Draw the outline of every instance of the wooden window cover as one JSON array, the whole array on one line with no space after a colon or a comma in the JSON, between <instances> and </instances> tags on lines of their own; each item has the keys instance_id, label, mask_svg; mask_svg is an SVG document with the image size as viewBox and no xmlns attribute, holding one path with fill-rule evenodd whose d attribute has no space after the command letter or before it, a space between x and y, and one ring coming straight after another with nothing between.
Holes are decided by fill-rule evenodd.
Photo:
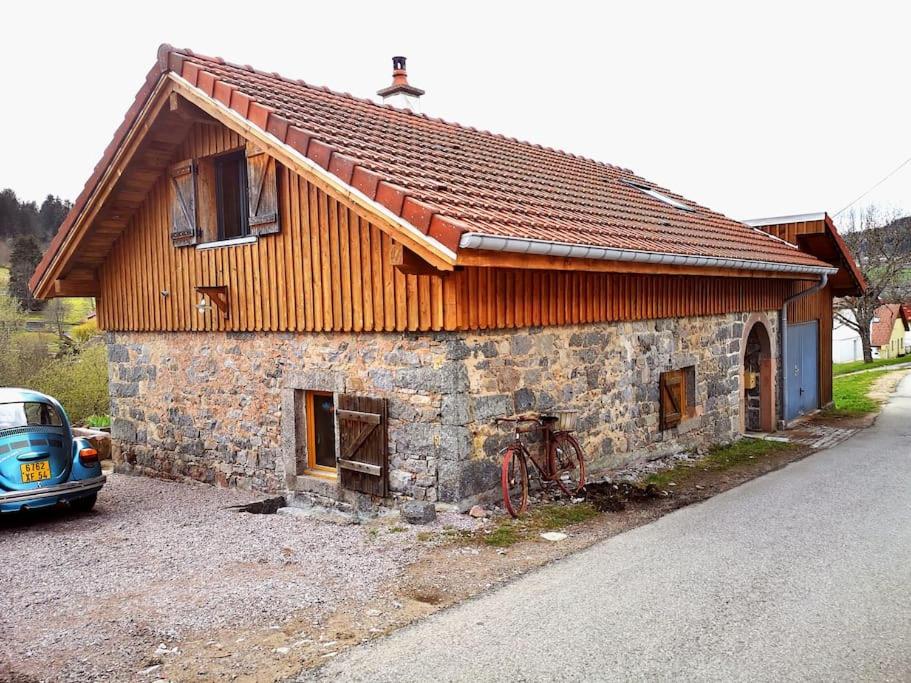
<instances>
[{"instance_id":1,"label":"wooden window cover","mask_svg":"<svg viewBox=\"0 0 911 683\"><path fill-rule=\"evenodd\" d=\"M339 395L336 412L339 437L339 474L341 485L345 488L385 498L388 492L387 414L387 399L344 395Z\"/></svg>"},{"instance_id":2,"label":"wooden window cover","mask_svg":"<svg viewBox=\"0 0 911 683\"><path fill-rule=\"evenodd\" d=\"M660 404L660 430L666 430L675 427L680 423L684 415L688 414L687 406L686 375L685 368L661 373L659 380Z\"/></svg>"},{"instance_id":3,"label":"wooden window cover","mask_svg":"<svg viewBox=\"0 0 911 683\"><path fill-rule=\"evenodd\" d=\"M188 159L172 165L169 170L170 186L171 193L170 198L171 236L172 241L175 246L183 246L196 244L198 232L197 207L197 170L195 160Z\"/></svg>"},{"instance_id":4,"label":"wooden window cover","mask_svg":"<svg viewBox=\"0 0 911 683\"><path fill-rule=\"evenodd\" d=\"M274 158L255 146L247 145L247 175L249 226L249 234L256 235L274 234L280 232L279 203L279 197L277 183L277 165Z\"/></svg>"}]
</instances>

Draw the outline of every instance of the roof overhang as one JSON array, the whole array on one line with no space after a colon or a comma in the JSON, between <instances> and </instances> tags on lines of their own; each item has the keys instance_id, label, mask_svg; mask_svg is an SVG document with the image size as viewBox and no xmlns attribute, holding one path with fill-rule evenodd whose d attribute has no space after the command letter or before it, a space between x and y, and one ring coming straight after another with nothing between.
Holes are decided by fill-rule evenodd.
<instances>
[{"instance_id":1,"label":"roof overhang","mask_svg":"<svg viewBox=\"0 0 911 683\"><path fill-rule=\"evenodd\" d=\"M720 271L731 271L729 275L739 275L764 273L787 274L791 276L805 275L816 276L837 273L837 268L824 265L814 266L718 257L654 252L609 248L593 245L583 245L523 238L506 237L470 232L462 235L459 246L463 249L521 254L560 259L580 259L635 264L642 266L667 267L672 269L710 269ZM460 262L470 263L460 253ZM675 270L665 272L681 272Z\"/></svg>"},{"instance_id":2,"label":"roof overhang","mask_svg":"<svg viewBox=\"0 0 911 683\"><path fill-rule=\"evenodd\" d=\"M345 182L310 158L168 69L166 54L147 77L126 117L58 231L29 282L35 297L43 299L59 296L92 296L98 294L98 286L93 269L80 268L76 256L88 232L111 196L116 184L126 176L125 168L135 155L144 136L148 132L172 93L178 94L214 120L261 146L287 167L305 177L333 197L361 210L367 218L437 270L452 271L456 262L455 252L426 234L379 202Z\"/></svg>"},{"instance_id":3,"label":"roof overhang","mask_svg":"<svg viewBox=\"0 0 911 683\"><path fill-rule=\"evenodd\" d=\"M850 249L838 231L831 217L825 212L810 213L745 220L744 223L754 228L771 231L774 227L798 224L816 224L811 231L798 233L796 239L800 249L836 267L837 271L829 280L834 296L853 296L862 294L867 289L867 283Z\"/></svg>"}]
</instances>

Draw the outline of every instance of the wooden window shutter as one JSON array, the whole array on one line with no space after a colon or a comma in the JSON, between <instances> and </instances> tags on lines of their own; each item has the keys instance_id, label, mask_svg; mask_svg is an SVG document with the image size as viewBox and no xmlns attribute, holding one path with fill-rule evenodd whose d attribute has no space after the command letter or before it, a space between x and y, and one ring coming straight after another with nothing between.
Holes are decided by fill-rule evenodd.
<instances>
[{"instance_id":1,"label":"wooden window shutter","mask_svg":"<svg viewBox=\"0 0 911 683\"><path fill-rule=\"evenodd\" d=\"M175 246L196 245L198 232L197 207L197 170L195 160L189 159L172 165L169 170L170 186L171 240Z\"/></svg>"},{"instance_id":2,"label":"wooden window shutter","mask_svg":"<svg viewBox=\"0 0 911 683\"><path fill-rule=\"evenodd\" d=\"M685 390L684 373L681 369L662 373L659 380L660 404L660 429L665 430L675 427L680 423L685 409Z\"/></svg>"},{"instance_id":3,"label":"wooden window shutter","mask_svg":"<svg viewBox=\"0 0 911 683\"><path fill-rule=\"evenodd\" d=\"M338 468L341 485L345 488L385 498L388 491L387 432L387 399L343 395L339 395L336 411L339 437L339 453Z\"/></svg>"},{"instance_id":4,"label":"wooden window shutter","mask_svg":"<svg viewBox=\"0 0 911 683\"><path fill-rule=\"evenodd\" d=\"M262 235L278 233L280 230L276 163L275 159L263 151L251 145L247 145L247 167L249 230L251 235Z\"/></svg>"}]
</instances>

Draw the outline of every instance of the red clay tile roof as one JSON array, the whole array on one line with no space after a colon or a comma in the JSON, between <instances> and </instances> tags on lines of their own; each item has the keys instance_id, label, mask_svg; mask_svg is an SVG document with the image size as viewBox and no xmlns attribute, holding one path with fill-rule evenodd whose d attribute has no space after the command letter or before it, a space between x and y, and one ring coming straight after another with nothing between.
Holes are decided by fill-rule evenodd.
<instances>
[{"instance_id":1,"label":"red clay tile roof","mask_svg":"<svg viewBox=\"0 0 911 683\"><path fill-rule=\"evenodd\" d=\"M901 316L906 330L908 327L908 319L901 310L901 304L884 304L877 308L875 312L878 321L872 323L871 332L871 345L875 347L887 346L890 342L896 318Z\"/></svg>"},{"instance_id":2,"label":"red clay tile roof","mask_svg":"<svg viewBox=\"0 0 911 683\"><path fill-rule=\"evenodd\" d=\"M35 284L47 266L121 140L153 83L155 74L169 70L279 138L451 249L457 249L461 233L469 232L647 252L761 261L819 268L827 265L797 248L646 181L627 169L384 105L221 60L162 45L157 68L153 68L124 122L33 278ZM649 196L629 183L647 186L690 207L692 211L677 209Z\"/></svg>"}]
</instances>

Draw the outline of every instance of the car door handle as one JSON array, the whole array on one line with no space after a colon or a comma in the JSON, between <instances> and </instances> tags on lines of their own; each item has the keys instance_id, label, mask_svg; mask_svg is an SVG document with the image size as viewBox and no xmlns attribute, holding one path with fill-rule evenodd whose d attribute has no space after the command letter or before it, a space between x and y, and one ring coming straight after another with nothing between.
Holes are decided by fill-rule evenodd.
<instances>
[{"instance_id":1,"label":"car door handle","mask_svg":"<svg viewBox=\"0 0 911 683\"><path fill-rule=\"evenodd\" d=\"M46 452L30 452L17 456L17 460L22 461L33 461L43 459L48 459L50 456L50 454Z\"/></svg>"}]
</instances>

